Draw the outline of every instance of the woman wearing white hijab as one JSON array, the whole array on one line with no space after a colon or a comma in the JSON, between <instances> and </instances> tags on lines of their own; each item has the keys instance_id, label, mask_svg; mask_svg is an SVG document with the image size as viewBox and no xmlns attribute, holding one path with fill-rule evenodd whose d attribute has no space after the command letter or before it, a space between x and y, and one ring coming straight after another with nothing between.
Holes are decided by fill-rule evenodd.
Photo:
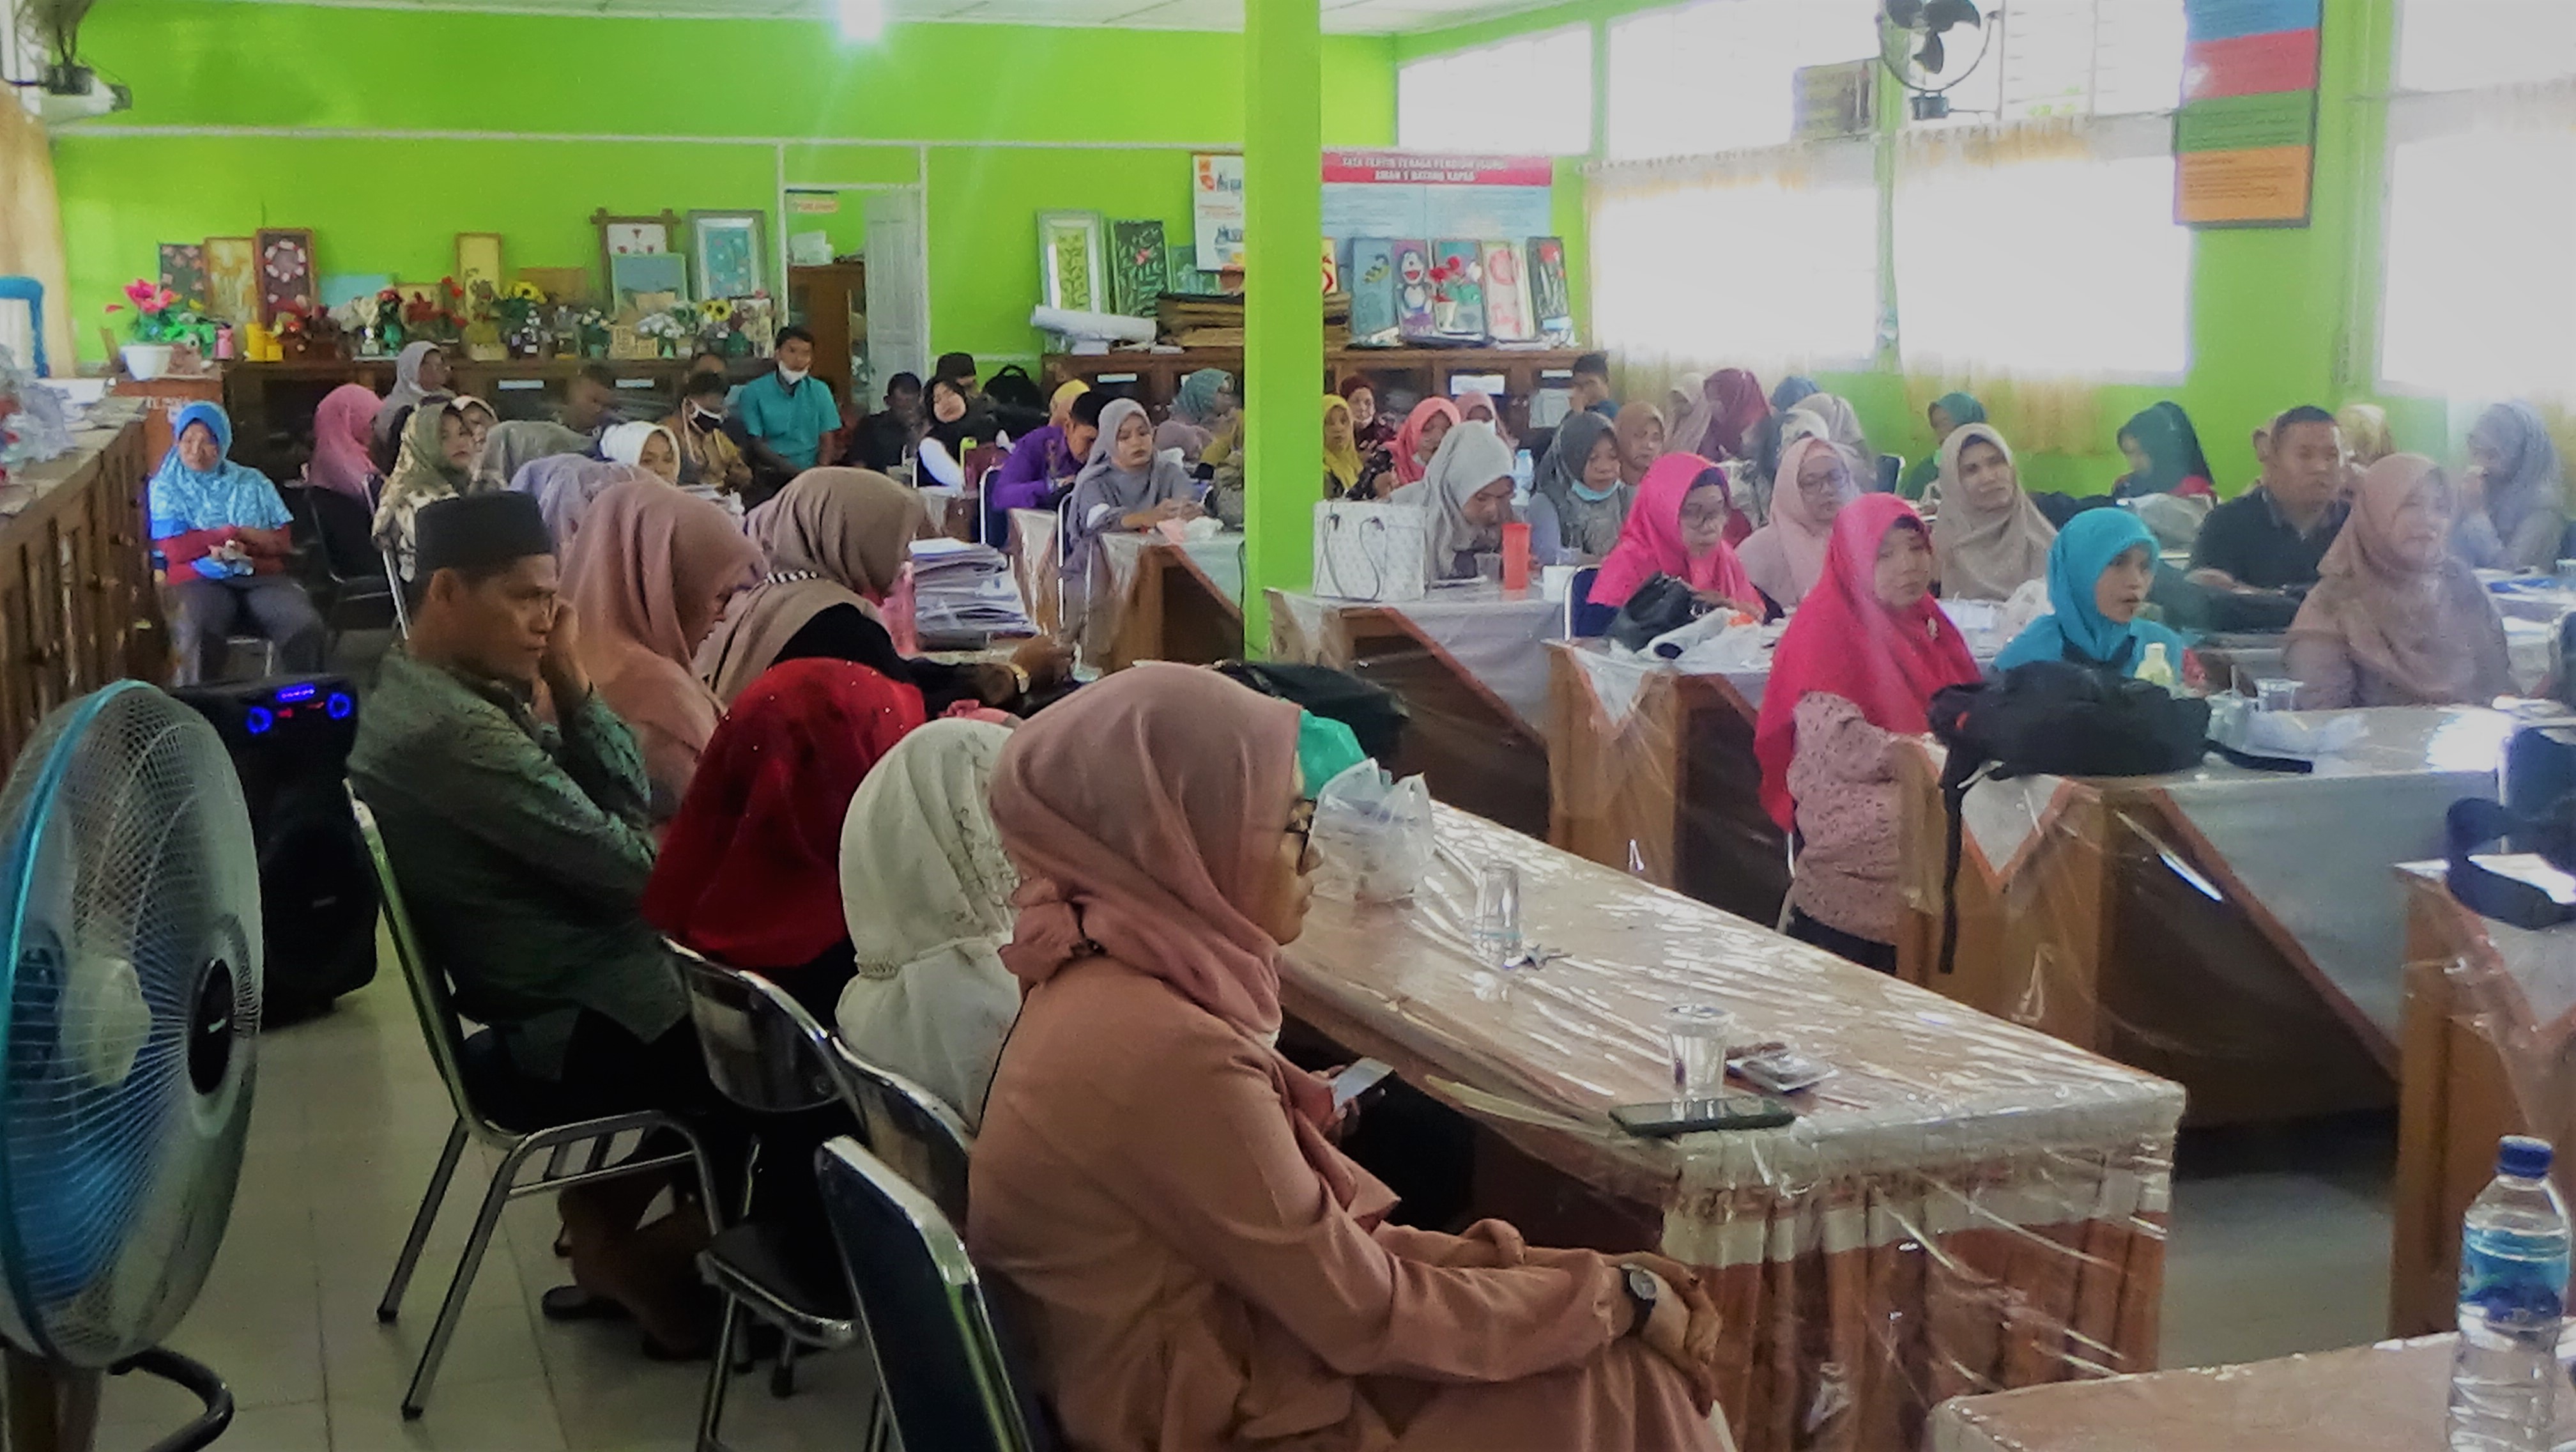
<instances>
[{"instance_id":1,"label":"woman wearing white hijab","mask_svg":"<svg viewBox=\"0 0 2576 1452\"><path fill-rule=\"evenodd\" d=\"M391 448L398 439L399 418L425 402L450 396L450 374L445 355L436 343L421 339L405 346L396 359L394 384L377 410L372 430L380 468L389 474L395 466Z\"/></svg>"},{"instance_id":2,"label":"woman wearing white hijab","mask_svg":"<svg viewBox=\"0 0 2576 1452\"><path fill-rule=\"evenodd\" d=\"M1489 424L1461 422L1443 438L1422 479L1395 492L1390 502L1416 505L1425 512L1428 579L1473 579L1478 572L1476 554L1500 550L1501 526L1512 521L1514 451L1500 439Z\"/></svg>"},{"instance_id":3,"label":"woman wearing white hijab","mask_svg":"<svg viewBox=\"0 0 2576 1452\"><path fill-rule=\"evenodd\" d=\"M657 424L637 422L622 422L603 430L600 436L600 451L603 459L644 469L669 483L677 485L679 473L679 452L677 442L668 430Z\"/></svg>"},{"instance_id":4,"label":"woman wearing white hijab","mask_svg":"<svg viewBox=\"0 0 2576 1452\"><path fill-rule=\"evenodd\" d=\"M1015 914L1009 900L1018 883L986 804L994 767L1012 734L1004 726L947 718L908 733L864 778L845 819L840 858L843 903L857 971L842 993L834 1016L841 1039L863 1059L920 1083L957 1110L970 1128L976 1127L1002 1045L1019 1010L1020 987L997 956L1014 929Z\"/></svg>"}]
</instances>

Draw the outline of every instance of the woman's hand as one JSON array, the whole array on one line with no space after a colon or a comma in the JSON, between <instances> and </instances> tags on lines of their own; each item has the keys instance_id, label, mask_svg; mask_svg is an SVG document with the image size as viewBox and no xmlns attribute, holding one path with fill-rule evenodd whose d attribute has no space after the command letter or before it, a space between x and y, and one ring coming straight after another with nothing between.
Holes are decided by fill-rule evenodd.
<instances>
[{"instance_id":1,"label":"woman's hand","mask_svg":"<svg viewBox=\"0 0 2576 1452\"><path fill-rule=\"evenodd\" d=\"M1640 1254L1624 1257L1621 1263L1644 1269L1659 1282L1655 1310L1638 1333L1648 1346L1682 1373L1702 1414L1715 1407L1717 1388L1717 1357L1722 1325L1714 1300L1694 1270L1661 1255Z\"/></svg>"}]
</instances>

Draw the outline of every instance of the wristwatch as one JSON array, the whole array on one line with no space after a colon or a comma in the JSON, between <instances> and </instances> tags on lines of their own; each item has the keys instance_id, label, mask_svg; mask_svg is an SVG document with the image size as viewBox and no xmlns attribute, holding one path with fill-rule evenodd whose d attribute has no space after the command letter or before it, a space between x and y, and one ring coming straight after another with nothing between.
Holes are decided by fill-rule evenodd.
<instances>
[{"instance_id":1,"label":"wristwatch","mask_svg":"<svg viewBox=\"0 0 2576 1452\"><path fill-rule=\"evenodd\" d=\"M1630 1329L1631 1334L1642 1334L1659 1302L1659 1284L1654 1274L1641 1266L1631 1265L1624 1268L1624 1282L1627 1293L1635 1307L1635 1317Z\"/></svg>"}]
</instances>

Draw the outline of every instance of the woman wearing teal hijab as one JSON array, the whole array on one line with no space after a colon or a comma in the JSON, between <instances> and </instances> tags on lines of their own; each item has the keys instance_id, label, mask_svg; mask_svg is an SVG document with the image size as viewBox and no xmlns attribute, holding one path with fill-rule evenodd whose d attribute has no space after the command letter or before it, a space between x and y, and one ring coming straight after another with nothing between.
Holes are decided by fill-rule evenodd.
<instances>
[{"instance_id":1,"label":"woman wearing teal hijab","mask_svg":"<svg viewBox=\"0 0 2576 1452\"><path fill-rule=\"evenodd\" d=\"M1200 369L1184 375L1177 386L1169 417L1157 432L1156 449L1180 448L1188 461L1195 463L1208 448L1230 409L1232 376L1221 369Z\"/></svg>"},{"instance_id":2,"label":"woman wearing teal hijab","mask_svg":"<svg viewBox=\"0 0 2576 1452\"><path fill-rule=\"evenodd\" d=\"M1927 418L1935 437L1935 448L1909 468L1899 480L1898 493L1909 501L1921 501L1939 474L1939 447L1958 428L1964 425L1989 422L1986 411L1980 400L1964 392L1952 392L1939 397L1927 408Z\"/></svg>"},{"instance_id":3,"label":"woman wearing teal hijab","mask_svg":"<svg viewBox=\"0 0 2576 1452\"><path fill-rule=\"evenodd\" d=\"M1999 672L2037 660L2062 661L2135 675L2151 645L2161 645L2178 679L2183 672L2184 641L2161 623L2138 619L2153 579L2157 555L2155 538L2136 516L2123 508L2104 508L2077 514L2058 535L2049 555L2047 578L2053 613L2034 620L1994 661Z\"/></svg>"}]
</instances>

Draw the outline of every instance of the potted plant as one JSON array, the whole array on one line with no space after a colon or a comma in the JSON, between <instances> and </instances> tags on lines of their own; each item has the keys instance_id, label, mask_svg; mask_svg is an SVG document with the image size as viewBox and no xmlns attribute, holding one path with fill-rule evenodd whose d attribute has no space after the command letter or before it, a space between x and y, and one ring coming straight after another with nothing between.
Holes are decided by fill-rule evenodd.
<instances>
[{"instance_id":1,"label":"potted plant","mask_svg":"<svg viewBox=\"0 0 2576 1452\"><path fill-rule=\"evenodd\" d=\"M197 341L200 333L212 331L201 316L181 306L179 295L151 280L137 279L123 289L126 302L107 304L107 313L133 312L129 325L130 340L119 349L128 373L140 382L159 378L169 371L175 344L183 340ZM200 352L211 352L211 346L201 346Z\"/></svg>"},{"instance_id":2,"label":"potted plant","mask_svg":"<svg viewBox=\"0 0 2576 1452\"><path fill-rule=\"evenodd\" d=\"M511 357L535 358L542 352L545 339L539 316L546 300L543 289L522 278L496 293L491 299L490 310L502 329Z\"/></svg>"}]
</instances>

